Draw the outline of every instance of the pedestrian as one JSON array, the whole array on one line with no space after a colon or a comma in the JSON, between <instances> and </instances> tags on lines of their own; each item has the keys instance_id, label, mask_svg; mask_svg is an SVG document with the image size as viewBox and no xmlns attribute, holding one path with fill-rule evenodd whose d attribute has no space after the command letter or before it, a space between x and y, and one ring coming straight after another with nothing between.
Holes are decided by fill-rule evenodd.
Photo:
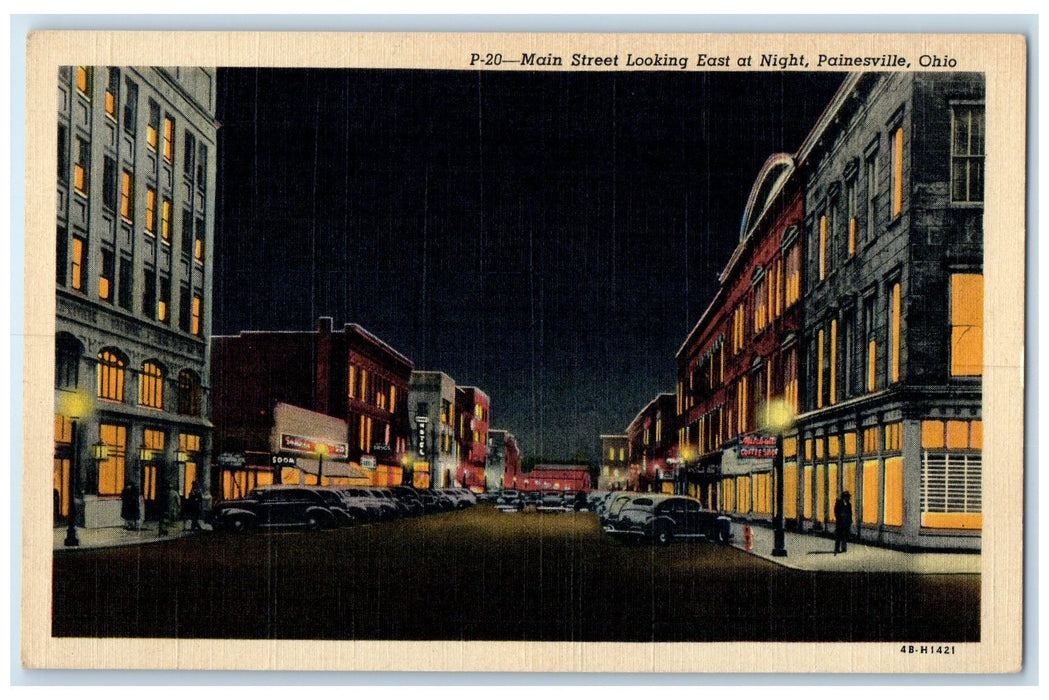
<instances>
[{"instance_id":1,"label":"pedestrian","mask_svg":"<svg viewBox=\"0 0 1049 700\"><path fill-rule=\"evenodd\" d=\"M190 522L190 530L202 530L200 522L202 516L203 496L198 480L194 480L192 487L186 502L186 515Z\"/></svg>"},{"instance_id":2,"label":"pedestrian","mask_svg":"<svg viewBox=\"0 0 1049 700\"><path fill-rule=\"evenodd\" d=\"M848 491L844 491L836 501L834 507L835 523L836 527L835 532L835 555L840 552L843 553L847 551L847 544L852 524L853 517L851 500L851 496Z\"/></svg>"},{"instance_id":3,"label":"pedestrian","mask_svg":"<svg viewBox=\"0 0 1049 700\"><path fill-rule=\"evenodd\" d=\"M139 492L137 486L133 483L128 483L123 490L121 494L121 516L125 523L125 529L130 530L137 530L140 528L141 516Z\"/></svg>"}]
</instances>

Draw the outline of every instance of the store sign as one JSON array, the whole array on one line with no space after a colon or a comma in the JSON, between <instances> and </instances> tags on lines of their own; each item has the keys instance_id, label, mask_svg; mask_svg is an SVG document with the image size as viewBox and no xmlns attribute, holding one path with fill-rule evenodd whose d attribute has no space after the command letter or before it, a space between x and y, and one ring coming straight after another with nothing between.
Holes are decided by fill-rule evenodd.
<instances>
[{"instance_id":1,"label":"store sign","mask_svg":"<svg viewBox=\"0 0 1049 700\"><path fill-rule=\"evenodd\" d=\"M287 455L271 455L271 465L281 467L297 467L297 458Z\"/></svg>"},{"instance_id":2,"label":"store sign","mask_svg":"<svg viewBox=\"0 0 1049 700\"><path fill-rule=\"evenodd\" d=\"M393 452L393 448L389 444L381 443L373 443L371 452L375 453L384 454L390 454Z\"/></svg>"},{"instance_id":3,"label":"store sign","mask_svg":"<svg viewBox=\"0 0 1049 700\"><path fill-rule=\"evenodd\" d=\"M420 457L426 458L428 449L427 440L427 428L428 418L424 417L417 417L416 422L417 454Z\"/></svg>"},{"instance_id":4,"label":"store sign","mask_svg":"<svg viewBox=\"0 0 1049 700\"><path fill-rule=\"evenodd\" d=\"M323 444L327 449L327 456L334 458L346 458L348 454L348 447L346 443L329 443L320 441L310 437L306 437L282 433L280 444L281 450L315 455L319 446Z\"/></svg>"},{"instance_id":5,"label":"store sign","mask_svg":"<svg viewBox=\"0 0 1049 700\"><path fill-rule=\"evenodd\" d=\"M375 470L377 466L377 461L374 455L362 455L360 462L362 468Z\"/></svg>"},{"instance_id":6,"label":"store sign","mask_svg":"<svg viewBox=\"0 0 1049 700\"><path fill-rule=\"evenodd\" d=\"M742 435L737 450L737 456L742 459L748 458L755 459L771 459L777 457L776 438L771 436L756 434Z\"/></svg>"},{"instance_id":7,"label":"store sign","mask_svg":"<svg viewBox=\"0 0 1049 700\"><path fill-rule=\"evenodd\" d=\"M246 462L245 455L238 453L222 453L217 456L216 460L219 465L226 467L243 467Z\"/></svg>"}]
</instances>

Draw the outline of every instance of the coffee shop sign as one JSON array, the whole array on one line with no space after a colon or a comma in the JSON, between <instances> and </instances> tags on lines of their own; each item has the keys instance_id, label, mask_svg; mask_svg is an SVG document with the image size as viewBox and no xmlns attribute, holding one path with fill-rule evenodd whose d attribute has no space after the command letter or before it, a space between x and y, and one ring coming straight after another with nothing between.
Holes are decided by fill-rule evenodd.
<instances>
[{"instance_id":1,"label":"coffee shop sign","mask_svg":"<svg viewBox=\"0 0 1049 700\"><path fill-rule=\"evenodd\" d=\"M773 436L769 436L757 434L742 435L737 450L738 458L765 459L771 459L777 456L776 438Z\"/></svg>"}]
</instances>

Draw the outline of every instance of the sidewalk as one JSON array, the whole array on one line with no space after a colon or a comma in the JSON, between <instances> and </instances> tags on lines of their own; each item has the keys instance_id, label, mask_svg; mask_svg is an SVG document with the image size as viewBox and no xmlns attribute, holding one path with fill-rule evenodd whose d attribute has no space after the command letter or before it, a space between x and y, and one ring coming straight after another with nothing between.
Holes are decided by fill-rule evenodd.
<instances>
[{"instance_id":1,"label":"sidewalk","mask_svg":"<svg viewBox=\"0 0 1049 700\"><path fill-rule=\"evenodd\" d=\"M68 547L64 544L68 529L64 526L54 527L53 551L72 551L83 549L139 545L199 535L202 531L183 530L181 523L170 529L167 535L159 535L157 522L147 522L138 530L127 530L122 527L90 528L77 527L77 535L80 543L78 547ZM204 524L205 531L211 531L211 525Z\"/></svg>"},{"instance_id":2,"label":"sidewalk","mask_svg":"<svg viewBox=\"0 0 1049 700\"><path fill-rule=\"evenodd\" d=\"M772 557L774 534L773 528L766 524L752 523L753 543L751 554L789 568L814 571L909 572L924 574L979 574L981 570L981 555L976 553L932 552L905 552L883 547L850 542L846 553L834 555L834 537L786 531L785 538L786 557ZM743 527L747 523L734 521L732 525L732 546L744 551Z\"/></svg>"}]
</instances>

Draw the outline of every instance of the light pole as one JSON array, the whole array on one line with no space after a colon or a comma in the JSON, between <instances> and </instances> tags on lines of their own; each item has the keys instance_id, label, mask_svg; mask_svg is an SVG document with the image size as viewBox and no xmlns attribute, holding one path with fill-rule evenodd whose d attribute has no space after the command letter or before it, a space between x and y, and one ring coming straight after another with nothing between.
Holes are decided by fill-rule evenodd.
<instances>
[{"instance_id":1,"label":"light pole","mask_svg":"<svg viewBox=\"0 0 1049 700\"><path fill-rule=\"evenodd\" d=\"M773 466L776 482L776 496L774 526L774 539L772 555L778 557L784 557L788 555L785 545L784 514L784 491L783 436L794 424L794 408L782 399L776 399L767 406L766 413L766 429L776 435L775 454L773 458Z\"/></svg>"},{"instance_id":2,"label":"light pole","mask_svg":"<svg viewBox=\"0 0 1049 700\"><path fill-rule=\"evenodd\" d=\"M328 446L322 443L316 445L316 451L318 458L318 463L317 486L322 486L323 464L324 457L328 452Z\"/></svg>"},{"instance_id":3,"label":"light pole","mask_svg":"<svg viewBox=\"0 0 1049 700\"><path fill-rule=\"evenodd\" d=\"M62 393L59 400L59 411L70 418L73 443L73 457L69 488L69 506L67 532L64 545L68 547L76 547L80 544L76 527L78 515L76 501L78 493L81 489L80 468L80 420L90 413L93 407L93 398L84 390Z\"/></svg>"}]
</instances>

